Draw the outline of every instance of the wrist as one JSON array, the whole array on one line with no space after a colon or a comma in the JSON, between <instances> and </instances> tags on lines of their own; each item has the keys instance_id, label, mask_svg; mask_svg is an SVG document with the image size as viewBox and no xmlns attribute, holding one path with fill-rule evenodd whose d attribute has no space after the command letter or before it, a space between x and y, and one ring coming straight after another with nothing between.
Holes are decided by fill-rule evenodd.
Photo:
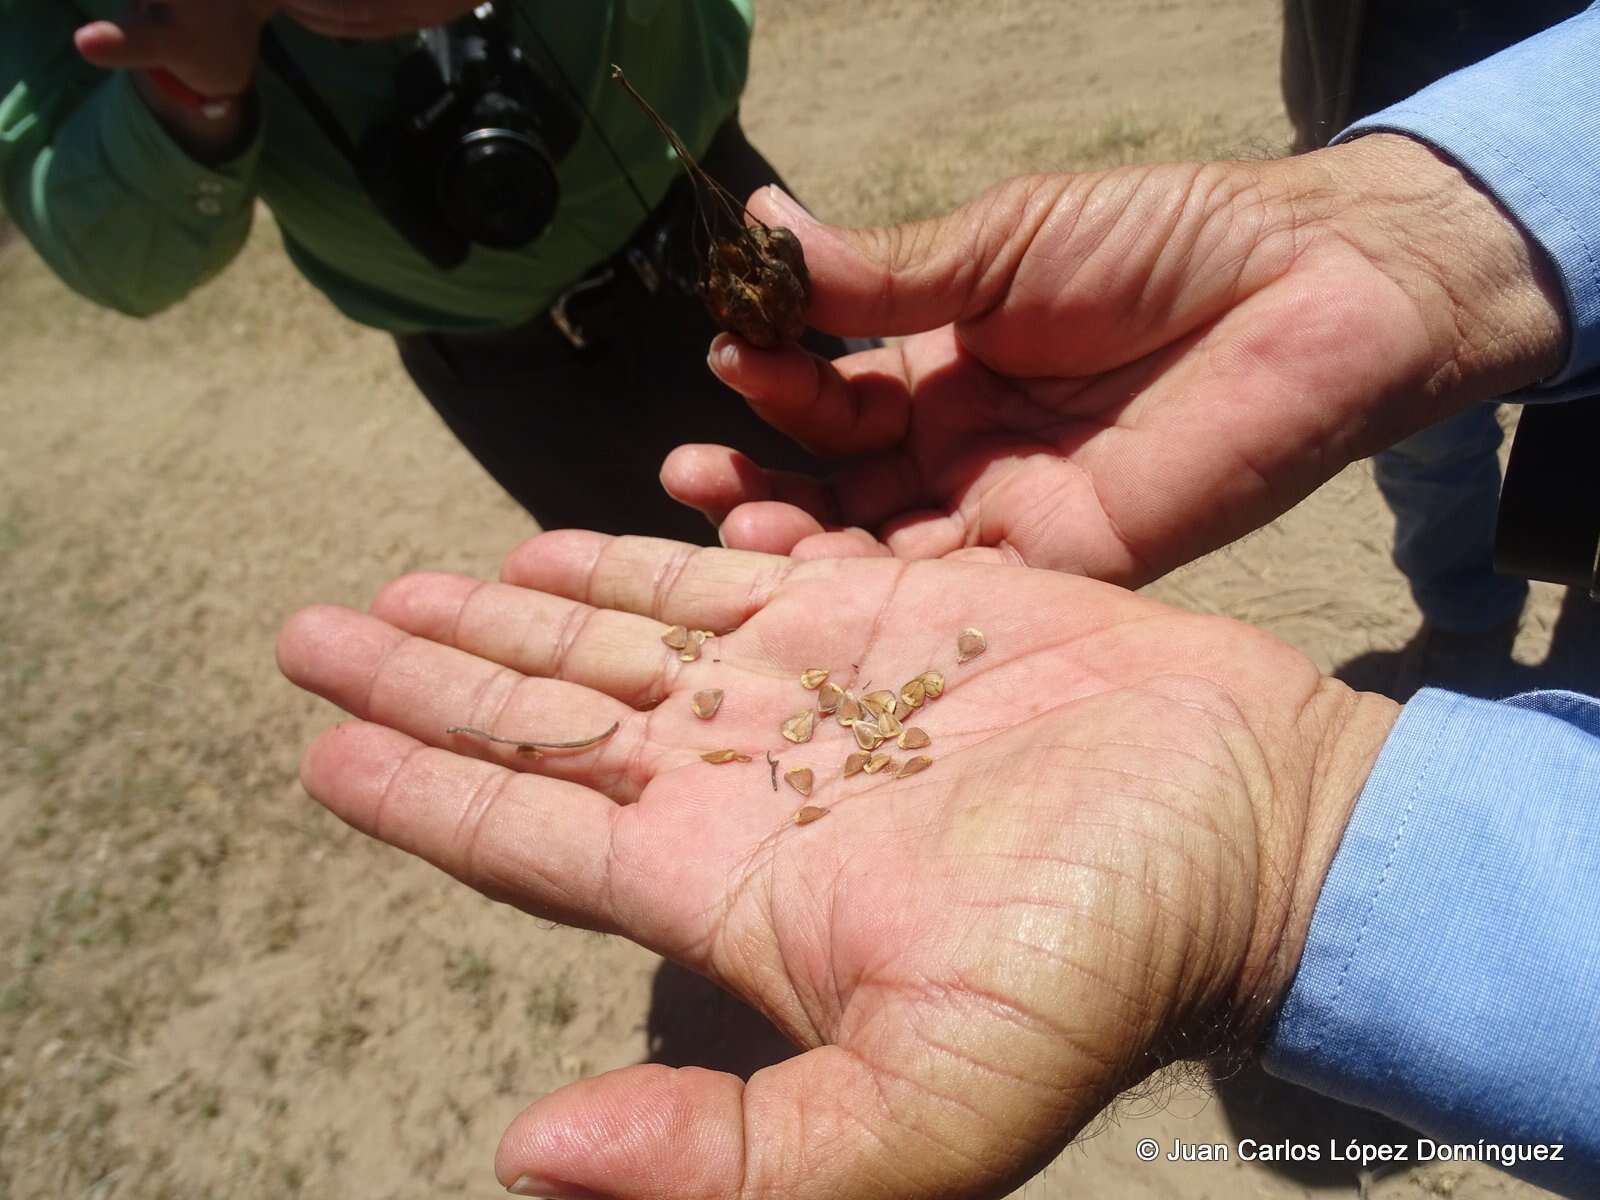
<instances>
[{"instance_id":1,"label":"wrist","mask_svg":"<svg viewBox=\"0 0 1600 1200\"><path fill-rule=\"evenodd\" d=\"M1418 427L1478 402L1519 390L1557 373L1565 359L1568 335L1562 290L1542 251L1497 201L1452 161L1423 142L1398 134L1376 133L1292 161L1302 174L1304 204L1313 231L1331 235L1352 245L1405 292L1415 306L1430 341L1423 378L1416 381Z\"/></svg>"},{"instance_id":2,"label":"wrist","mask_svg":"<svg viewBox=\"0 0 1600 1200\"><path fill-rule=\"evenodd\" d=\"M1232 1046L1253 1055L1268 1032L1293 984L1320 896L1356 804L1400 712L1399 704L1379 695L1354 691L1334 679L1327 679L1295 720L1302 752L1292 760L1293 779L1275 787L1270 809L1260 815L1261 862L1253 930L1232 995ZM1304 804L1285 803L1285 796L1301 793Z\"/></svg>"}]
</instances>

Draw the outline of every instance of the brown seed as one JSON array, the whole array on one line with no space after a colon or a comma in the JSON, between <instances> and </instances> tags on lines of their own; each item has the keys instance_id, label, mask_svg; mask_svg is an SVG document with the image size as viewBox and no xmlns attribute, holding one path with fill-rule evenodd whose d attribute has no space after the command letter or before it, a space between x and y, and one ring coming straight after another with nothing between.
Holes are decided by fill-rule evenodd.
<instances>
[{"instance_id":1,"label":"brown seed","mask_svg":"<svg viewBox=\"0 0 1600 1200\"><path fill-rule=\"evenodd\" d=\"M963 664L984 653L987 648L986 638L982 632L975 628L969 628L962 631L958 638L958 663Z\"/></svg>"},{"instance_id":2,"label":"brown seed","mask_svg":"<svg viewBox=\"0 0 1600 1200\"><path fill-rule=\"evenodd\" d=\"M826 681L830 672L824 669L814 668L803 672L800 678L801 686L808 690L818 690Z\"/></svg>"},{"instance_id":3,"label":"brown seed","mask_svg":"<svg viewBox=\"0 0 1600 1200\"><path fill-rule=\"evenodd\" d=\"M904 778L927 769L932 763L931 757L923 756L917 756L905 761L896 772L896 778Z\"/></svg>"},{"instance_id":4,"label":"brown seed","mask_svg":"<svg viewBox=\"0 0 1600 1200\"><path fill-rule=\"evenodd\" d=\"M922 705L926 697L926 690L924 682L919 678L906 683L900 690L899 697L902 704L908 709L916 709Z\"/></svg>"},{"instance_id":5,"label":"brown seed","mask_svg":"<svg viewBox=\"0 0 1600 1200\"><path fill-rule=\"evenodd\" d=\"M703 645L706 641L714 638L718 636L714 631L703 629L689 630L689 636L695 643Z\"/></svg>"},{"instance_id":6,"label":"brown seed","mask_svg":"<svg viewBox=\"0 0 1600 1200\"><path fill-rule=\"evenodd\" d=\"M836 719L841 726L849 727L861 718L862 712L859 701L852 695L846 691L837 707L836 714Z\"/></svg>"},{"instance_id":7,"label":"brown seed","mask_svg":"<svg viewBox=\"0 0 1600 1200\"><path fill-rule=\"evenodd\" d=\"M901 721L891 712L886 712L881 715L876 723L877 731L883 738L887 739L896 737L902 732L904 727Z\"/></svg>"},{"instance_id":8,"label":"brown seed","mask_svg":"<svg viewBox=\"0 0 1600 1200\"><path fill-rule=\"evenodd\" d=\"M674 650L681 651L689 644L689 632L684 626L675 625L662 635L661 640L666 646Z\"/></svg>"},{"instance_id":9,"label":"brown seed","mask_svg":"<svg viewBox=\"0 0 1600 1200\"><path fill-rule=\"evenodd\" d=\"M902 698L896 702L893 715L902 722L910 718L914 711L912 707L907 705Z\"/></svg>"},{"instance_id":10,"label":"brown seed","mask_svg":"<svg viewBox=\"0 0 1600 1200\"><path fill-rule=\"evenodd\" d=\"M829 809L808 805L797 811L794 817L795 824L801 826L809 824L828 814Z\"/></svg>"},{"instance_id":11,"label":"brown seed","mask_svg":"<svg viewBox=\"0 0 1600 1200\"><path fill-rule=\"evenodd\" d=\"M803 796L809 796L812 790L814 778L812 770L808 768L798 768L784 772L784 778L787 783Z\"/></svg>"},{"instance_id":12,"label":"brown seed","mask_svg":"<svg viewBox=\"0 0 1600 1200\"><path fill-rule=\"evenodd\" d=\"M715 765L719 765L734 762L748 762L752 761L750 756L732 749L716 750L701 754L703 761Z\"/></svg>"},{"instance_id":13,"label":"brown seed","mask_svg":"<svg viewBox=\"0 0 1600 1200\"><path fill-rule=\"evenodd\" d=\"M873 754L863 769L870 774L876 774L892 766L894 761L888 754Z\"/></svg>"},{"instance_id":14,"label":"brown seed","mask_svg":"<svg viewBox=\"0 0 1600 1200\"><path fill-rule=\"evenodd\" d=\"M922 749L928 746L931 740L929 736L923 729L916 727L908 727L898 736L897 743L901 749L906 750Z\"/></svg>"},{"instance_id":15,"label":"brown seed","mask_svg":"<svg viewBox=\"0 0 1600 1200\"><path fill-rule=\"evenodd\" d=\"M875 750L883 740L882 735L878 733L876 726L864 720L860 720L852 725L852 732L859 747L864 750Z\"/></svg>"},{"instance_id":16,"label":"brown seed","mask_svg":"<svg viewBox=\"0 0 1600 1200\"><path fill-rule=\"evenodd\" d=\"M885 690L881 690L863 696L861 700L862 707L876 714L887 712L892 712L896 701L895 693Z\"/></svg>"},{"instance_id":17,"label":"brown seed","mask_svg":"<svg viewBox=\"0 0 1600 1200\"><path fill-rule=\"evenodd\" d=\"M782 736L789 741L795 743L803 743L810 740L814 730L816 713L812 710L807 710L785 721L781 728Z\"/></svg>"},{"instance_id":18,"label":"brown seed","mask_svg":"<svg viewBox=\"0 0 1600 1200\"><path fill-rule=\"evenodd\" d=\"M709 720L717 713L724 696L722 689L710 689L697 692L692 697L692 709L695 716L703 720Z\"/></svg>"},{"instance_id":19,"label":"brown seed","mask_svg":"<svg viewBox=\"0 0 1600 1200\"><path fill-rule=\"evenodd\" d=\"M849 778L863 770L871 757L870 753L857 751L848 755L845 761L843 772L844 778Z\"/></svg>"},{"instance_id":20,"label":"brown seed","mask_svg":"<svg viewBox=\"0 0 1600 1200\"><path fill-rule=\"evenodd\" d=\"M942 673L931 670L924 673L919 680L923 685L925 698L929 700L935 700L942 696L945 683Z\"/></svg>"},{"instance_id":21,"label":"brown seed","mask_svg":"<svg viewBox=\"0 0 1600 1200\"><path fill-rule=\"evenodd\" d=\"M825 682L819 689L819 710L825 714L832 714L837 710L844 696L843 690L835 684Z\"/></svg>"}]
</instances>

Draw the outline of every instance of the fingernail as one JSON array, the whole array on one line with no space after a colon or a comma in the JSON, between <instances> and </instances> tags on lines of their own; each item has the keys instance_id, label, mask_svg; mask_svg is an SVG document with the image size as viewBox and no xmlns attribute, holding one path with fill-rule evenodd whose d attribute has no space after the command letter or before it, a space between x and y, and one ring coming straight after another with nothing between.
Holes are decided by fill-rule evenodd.
<instances>
[{"instance_id":1,"label":"fingernail","mask_svg":"<svg viewBox=\"0 0 1600 1200\"><path fill-rule=\"evenodd\" d=\"M532 1175L522 1175L507 1190L510 1195L540 1198L544 1200L606 1200L601 1195L581 1187L554 1182L546 1178Z\"/></svg>"},{"instance_id":2,"label":"fingernail","mask_svg":"<svg viewBox=\"0 0 1600 1200\"><path fill-rule=\"evenodd\" d=\"M788 221L814 225L816 219L793 197L776 184L768 185L771 207Z\"/></svg>"},{"instance_id":3,"label":"fingernail","mask_svg":"<svg viewBox=\"0 0 1600 1200\"><path fill-rule=\"evenodd\" d=\"M719 333L711 343L708 354L708 364L714 372L720 367L731 367L739 355L732 336L726 333Z\"/></svg>"}]
</instances>

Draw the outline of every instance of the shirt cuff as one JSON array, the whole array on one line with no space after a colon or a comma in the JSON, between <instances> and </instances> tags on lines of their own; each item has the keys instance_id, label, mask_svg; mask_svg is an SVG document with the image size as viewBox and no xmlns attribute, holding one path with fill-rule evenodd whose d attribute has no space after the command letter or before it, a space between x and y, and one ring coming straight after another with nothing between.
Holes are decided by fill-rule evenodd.
<instances>
[{"instance_id":1,"label":"shirt cuff","mask_svg":"<svg viewBox=\"0 0 1600 1200\"><path fill-rule=\"evenodd\" d=\"M255 175L261 152L260 124L249 142L233 159L207 166L193 159L174 141L137 93L130 72L118 72L109 87L99 89L90 102L98 107L94 123L107 164L127 188L168 215L191 226L213 223L221 229L250 207L256 194Z\"/></svg>"},{"instance_id":2,"label":"shirt cuff","mask_svg":"<svg viewBox=\"0 0 1600 1200\"><path fill-rule=\"evenodd\" d=\"M1397 132L1425 141L1453 159L1499 201L1548 256L1560 280L1567 303L1571 334L1570 358L1558 374L1516 398L1549 402L1592 393L1600 383L1600 87L1596 86L1594 64L1600 60L1600 4L1583 13L1434 84L1401 103L1358 121L1333 140L1339 143L1368 132Z\"/></svg>"},{"instance_id":3,"label":"shirt cuff","mask_svg":"<svg viewBox=\"0 0 1600 1200\"><path fill-rule=\"evenodd\" d=\"M1562 1161L1502 1161L1505 1168L1550 1189L1588 1196L1600 1190L1600 702L1568 692L1544 692L1493 703L1425 689L1405 707L1363 790L1318 901L1298 972L1263 1057L1268 1071L1338 1099L1385 1113L1444 1143L1511 1147L1562 1144Z\"/></svg>"}]
</instances>

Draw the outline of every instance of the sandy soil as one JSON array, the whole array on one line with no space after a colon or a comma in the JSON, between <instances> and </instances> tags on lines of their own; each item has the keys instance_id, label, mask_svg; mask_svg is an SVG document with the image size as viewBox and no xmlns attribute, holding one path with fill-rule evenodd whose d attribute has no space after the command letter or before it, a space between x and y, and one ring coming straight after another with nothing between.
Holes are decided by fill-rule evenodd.
<instances>
[{"instance_id":1,"label":"sandy soil","mask_svg":"<svg viewBox=\"0 0 1600 1200\"><path fill-rule=\"evenodd\" d=\"M179 310L141 325L95 309L64 292L17 239L0 240L0 421L0 848L0 1197L497 1196L489 1160L503 1124L530 1098L579 1075L652 1057L748 1071L785 1051L756 1018L700 981L617 939L538 926L343 828L303 796L295 777L298 750L333 713L280 681L271 661L274 629L295 606L318 599L362 605L385 579L418 566L486 573L532 526L450 438L397 369L386 339L347 324L290 272L265 215L242 261ZM1186 155L1277 153L1287 139L1276 87L1278 19L1274 0L883 0L790 0L765 6L746 115L751 132L819 213L859 221L928 213L1009 172ZM1364 468L1353 467L1276 525L1153 586L1169 602L1253 621L1372 686L1414 687L1416 613L1388 559L1388 523ZM1180 1086L1132 1103L1020 1193L1032 1197L1518 1197L1538 1194L1484 1168L1437 1167L1373 1180L1339 1168L1287 1173L1257 1166L1143 1167L1131 1153L1137 1137L1324 1139L1383 1131L1376 1121L1249 1073L1211 1094ZM1539 588L1515 646L1518 665L1495 687L1568 677L1597 643L1588 613Z\"/></svg>"}]
</instances>

